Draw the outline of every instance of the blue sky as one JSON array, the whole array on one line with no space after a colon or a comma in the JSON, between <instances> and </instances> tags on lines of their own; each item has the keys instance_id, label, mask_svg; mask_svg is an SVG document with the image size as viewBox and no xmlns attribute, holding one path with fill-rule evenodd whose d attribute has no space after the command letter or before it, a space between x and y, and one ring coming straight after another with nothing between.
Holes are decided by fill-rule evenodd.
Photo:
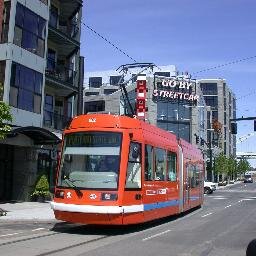
<instances>
[{"instance_id":1,"label":"blue sky","mask_svg":"<svg viewBox=\"0 0 256 256\"><path fill-rule=\"evenodd\" d=\"M83 13L83 22L95 30L121 49L138 62L152 62L159 66L173 64L181 71L188 71L196 78L224 78L237 97L237 117L256 116L256 106L255 102L256 90L256 58L252 58L245 61L200 73L197 72L220 65L245 58L256 56L256 23L255 18L256 0L129 0L125 1L117 0L84 0ZM82 31L82 38L81 53L85 58L85 71L94 71L114 69L123 64L132 63L132 60L127 57L83 26ZM238 123L238 138L253 131L253 121L243 121ZM256 151L256 135L237 146L238 151Z\"/></svg>"}]
</instances>

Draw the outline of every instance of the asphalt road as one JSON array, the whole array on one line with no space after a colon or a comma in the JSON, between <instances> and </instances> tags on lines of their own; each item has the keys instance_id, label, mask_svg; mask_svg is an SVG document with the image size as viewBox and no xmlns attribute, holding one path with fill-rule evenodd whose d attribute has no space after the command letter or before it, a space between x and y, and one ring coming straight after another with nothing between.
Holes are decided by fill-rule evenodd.
<instances>
[{"instance_id":1,"label":"asphalt road","mask_svg":"<svg viewBox=\"0 0 256 256\"><path fill-rule=\"evenodd\" d=\"M200 256L244 256L248 244L252 239L256 238L256 183L250 184L244 184L243 183L215 191L213 194L205 196L205 202L203 207L186 214L169 218L164 220L144 225L138 225L130 227L103 227L74 225L61 222L46 222L42 223L36 222L32 223L28 222L19 223L15 222L1 223L0 230L0 254L5 256L22 255L30 256L59 255L63 256L67 255L106 256L129 256L134 255L149 256L187 256L191 255Z\"/></svg>"}]
</instances>

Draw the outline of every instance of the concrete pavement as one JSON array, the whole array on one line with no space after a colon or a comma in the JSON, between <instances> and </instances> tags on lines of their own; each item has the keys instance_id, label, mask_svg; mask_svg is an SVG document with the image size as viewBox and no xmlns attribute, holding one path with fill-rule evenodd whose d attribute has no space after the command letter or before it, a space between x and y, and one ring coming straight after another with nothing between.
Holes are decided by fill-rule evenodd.
<instances>
[{"instance_id":1,"label":"concrete pavement","mask_svg":"<svg viewBox=\"0 0 256 256\"><path fill-rule=\"evenodd\" d=\"M50 202L42 202L44 203L38 202L10 202L8 203L0 203L0 208L6 211L8 215L4 216L0 216L0 222L9 221L27 221L25 220L34 221L51 221L55 220L54 214L53 211L50 206Z\"/></svg>"}]
</instances>

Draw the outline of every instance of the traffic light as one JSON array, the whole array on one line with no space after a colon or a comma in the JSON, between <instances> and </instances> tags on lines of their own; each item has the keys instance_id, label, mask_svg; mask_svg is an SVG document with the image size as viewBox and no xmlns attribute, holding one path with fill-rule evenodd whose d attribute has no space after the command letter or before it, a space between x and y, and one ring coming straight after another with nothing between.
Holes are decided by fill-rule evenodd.
<instances>
[{"instance_id":1,"label":"traffic light","mask_svg":"<svg viewBox=\"0 0 256 256\"><path fill-rule=\"evenodd\" d=\"M234 122L229 125L231 125L230 130L231 130L231 134L237 134L237 123L234 123ZM254 128L255 130L255 126L254 124Z\"/></svg>"},{"instance_id":2,"label":"traffic light","mask_svg":"<svg viewBox=\"0 0 256 256\"><path fill-rule=\"evenodd\" d=\"M196 139L196 144L199 144L199 136L197 134Z\"/></svg>"},{"instance_id":3,"label":"traffic light","mask_svg":"<svg viewBox=\"0 0 256 256\"><path fill-rule=\"evenodd\" d=\"M256 120L254 120L254 131L256 131Z\"/></svg>"}]
</instances>

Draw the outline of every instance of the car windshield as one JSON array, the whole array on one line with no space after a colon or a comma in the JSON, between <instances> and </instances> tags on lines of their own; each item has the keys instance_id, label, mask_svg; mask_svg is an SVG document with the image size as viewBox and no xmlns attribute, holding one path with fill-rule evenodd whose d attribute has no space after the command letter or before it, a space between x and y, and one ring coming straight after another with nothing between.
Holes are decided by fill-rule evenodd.
<instances>
[{"instance_id":1,"label":"car windshield","mask_svg":"<svg viewBox=\"0 0 256 256\"><path fill-rule=\"evenodd\" d=\"M65 187L77 187L81 189L117 189L118 183L120 159L120 150L122 137L121 133L105 132L84 132L82 133L77 133L67 134L64 139L64 144L60 167L60 171L58 181L58 186Z\"/></svg>"}]
</instances>

